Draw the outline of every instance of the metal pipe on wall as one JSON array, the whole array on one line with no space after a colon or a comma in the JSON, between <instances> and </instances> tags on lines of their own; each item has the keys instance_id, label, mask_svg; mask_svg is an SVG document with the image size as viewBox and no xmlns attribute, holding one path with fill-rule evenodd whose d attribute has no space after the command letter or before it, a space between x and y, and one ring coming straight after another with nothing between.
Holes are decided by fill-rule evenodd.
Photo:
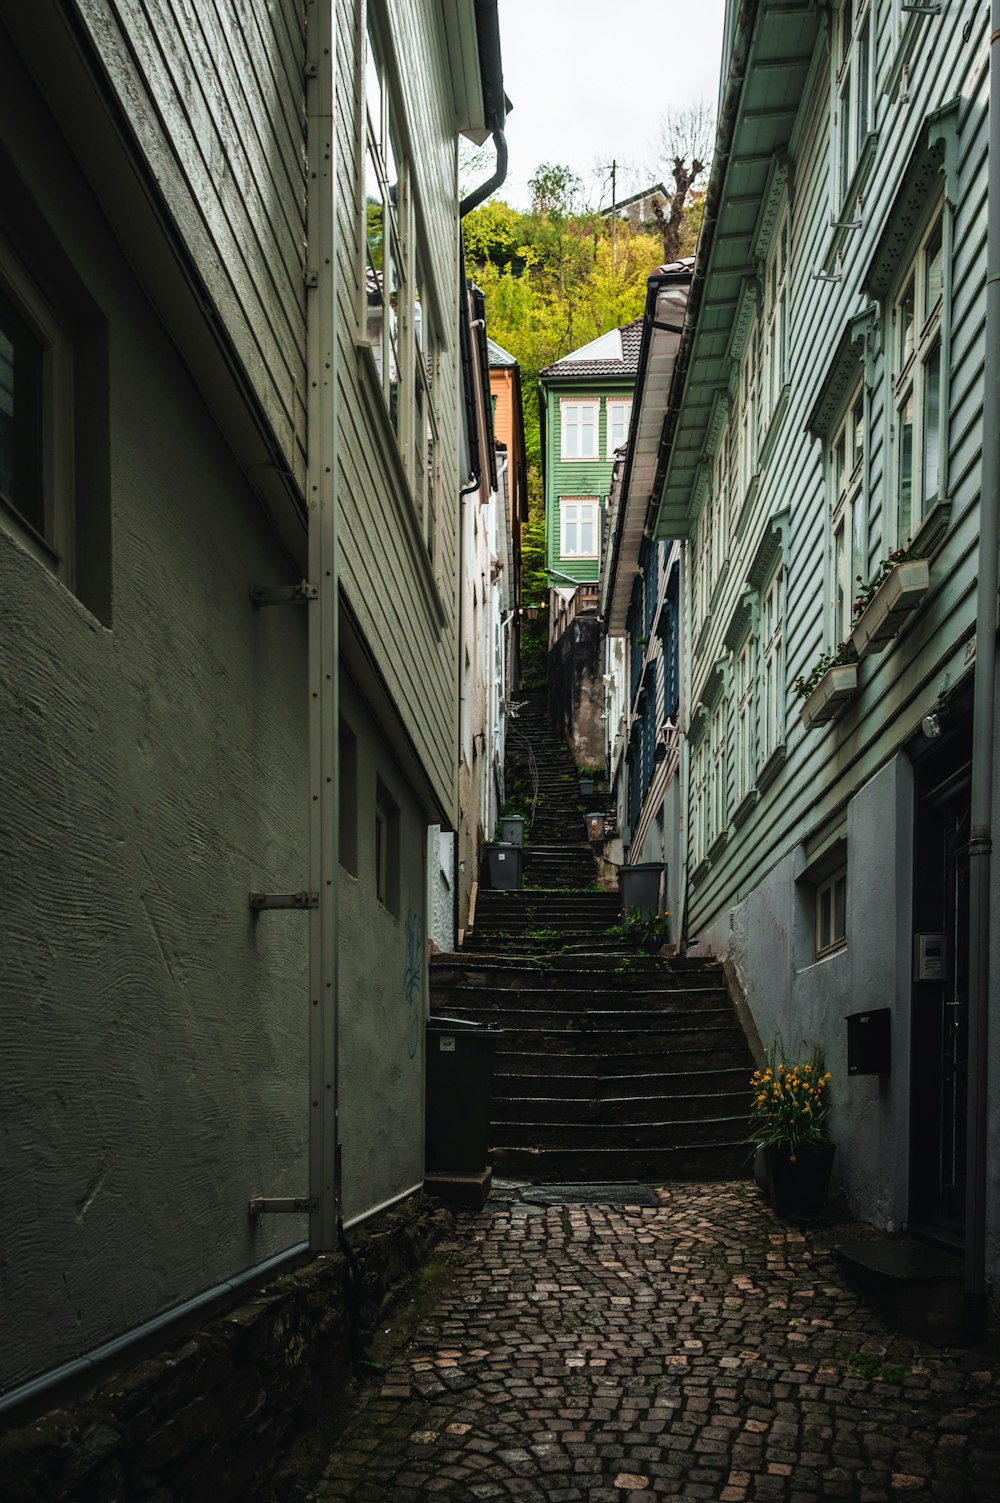
<instances>
[{"instance_id":1,"label":"metal pipe on wall","mask_svg":"<svg viewBox=\"0 0 1000 1503\"><path fill-rule=\"evenodd\" d=\"M964 1311L967 1334L974 1339L984 1331L987 1316L986 1253L990 918L994 734L996 707L996 648L1000 481L1000 51L1000 0L991 0L987 225L987 264L983 426L973 727L970 845L969 1030L967 1107L966 1228Z\"/></svg>"}]
</instances>

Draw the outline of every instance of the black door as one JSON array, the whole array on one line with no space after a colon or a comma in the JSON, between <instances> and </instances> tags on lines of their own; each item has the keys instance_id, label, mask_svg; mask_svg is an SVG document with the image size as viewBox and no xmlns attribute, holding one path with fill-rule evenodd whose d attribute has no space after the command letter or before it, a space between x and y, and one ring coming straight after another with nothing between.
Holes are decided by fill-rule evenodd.
<instances>
[{"instance_id":1,"label":"black door","mask_svg":"<svg viewBox=\"0 0 1000 1503\"><path fill-rule=\"evenodd\" d=\"M958 1243L964 1237L968 1018L970 773L967 736L958 732L919 765L915 859L914 926L919 941L915 948L912 1018L910 1225ZM920 934L930 937L921 975Z\"/></svg>"}]
</instances>

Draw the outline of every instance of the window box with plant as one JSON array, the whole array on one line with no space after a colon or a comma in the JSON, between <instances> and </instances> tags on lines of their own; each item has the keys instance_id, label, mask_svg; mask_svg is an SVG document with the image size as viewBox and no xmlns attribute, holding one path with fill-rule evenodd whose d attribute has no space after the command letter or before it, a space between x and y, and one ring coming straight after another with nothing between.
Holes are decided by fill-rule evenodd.
<instances>
[{"instance_id":1,"label":"window box with plant","mask_svg":"<svg viewBox=\"0 0 1000 1503\"><path fill-rule=\"evenodd\" d=\"M919 606L929 588L929 561L925 558L914 556L905 549L895 550L880 563L872 578L866 583L857 575L859 590L853 605L854 625L851 635L851 641L859 658L880 650L897 635L908 614Z\"/></svg>"},{"instance_id":2,"label":"window box with plant","mask_svg":"<svg viewBox=\"0 0 1000 1503\"><path fill-rule=\"evenodd\" d=\"M854 697L858 687L858 668L857 653L850 638L832 652L823 654L811 672L796 679L794 686L796 694L803 700L800 713L807 728L826 723L833 719L845 702Z\"/></svg>"},{"instance_id":3,"label":"window box with plant","mask_svg":"<svg viewBox=\"0 0 1000 1503\"><path fill-rule=\"evenodd\" d=\"M751 1144L755 1177L779 1216L820 1214L825 1200L835 1151L828 1132L830 1072L825 1071L822 1051L816 1048L804 1059L788 1061L780 1037L771 1047L763 1069L756 1071L751 1080L750 1132L747 1141Z\"/></svg>"}]
</instances>

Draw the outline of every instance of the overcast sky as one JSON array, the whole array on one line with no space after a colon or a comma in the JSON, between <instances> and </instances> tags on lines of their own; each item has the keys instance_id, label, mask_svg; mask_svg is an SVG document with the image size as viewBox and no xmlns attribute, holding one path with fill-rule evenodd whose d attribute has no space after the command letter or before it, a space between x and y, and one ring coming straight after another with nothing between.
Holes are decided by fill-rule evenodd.
<instances>
[{"instance_id":1,"label":"overcast sky","mask_svg":"<svg viewBox=\"0 0 1000 1503\"><path fill-rule=\"evenodd\" d=\"M646 186L655 157L654 142L658 121L667 108L682 108L703 100L714 108L718 91L724 0L530 0L498 0L505 89L514 106L506 131L509 150L508 179L498 196L519 208L527 208L527 182L541 162L571 166L596 202L610 202L610 163L618 161L617 198Z\"/></svg>"}]
</instances>

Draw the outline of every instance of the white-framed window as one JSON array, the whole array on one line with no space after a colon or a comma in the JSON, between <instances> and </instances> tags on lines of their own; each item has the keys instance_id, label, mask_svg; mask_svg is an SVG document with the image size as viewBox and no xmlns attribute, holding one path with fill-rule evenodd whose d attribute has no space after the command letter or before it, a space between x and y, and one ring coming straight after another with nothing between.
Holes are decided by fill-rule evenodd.
<instances>
[{"instance_id":1,"label":"white-framed window","mask_svg":"<svg viewBox=\"0 0 1000 1503\"><path fill-rule=\"evenodd\" d=\"M729 492L729 471L730 455L728 425L722 432L712 463L712 503L716 516L716 534L717 568L719 571L728 555L730 540L730 527L734 513Z\"/></svg>"},{"instance_id":2,"label":"white-framed window","mask_svg":"<svg viewBox=\"0 0 1000 1503\"><path fill-rule=\"evenodd\" d=\"M710 842L708 834L709 804L708 781L709 757L709 737L704 733L694 752L692 760L692 853L695 866L704 859Z\"/></svg>"},{"instance_id":3,"label":"white-framed window","mask_svg":"<svg viewBox=\"0 0 1000 1503\"><path fill-rule=\"evenodd\" d=\"M434 556L437 524L440 345L428 296L428 282L419 249L418 217L397 127L399 115L377 30L369 14L365 51L364 170L365 220L362 333L370 349L388 416L395 434L411 488L414 507L429 556Z\"/></svg>"},{"instance_id":4,"label":"white-framed window","mask_svg":"<svg viewBox=\"0 0 1000 1503\"><path fill-rule=\"evenodd\" d=\"M561 459L566 460L596 459L598 455L598 433L600 404L598 400L573 400L565 399L560 402L561 426Z\"/></svg>"},{"instance_id":5,"label":"white-framed window","mask_svg":"<svg viewBox=\"0 0 1000 1503\"><path fill-rule=\"evenodd\" d=\"M723 694L713 712L710 729L710 756L708 802L708 822L707 837L709 845L726 829L728 815L727 801L726 724L726 700Z\"/></svg>"},{"instance_id":6,"label":"white-framed window","mask_svg":"<svg viewBox=\"0 0 1000 1503\"><path fill-rule=\"evenodd\" d=\"M737 434L738 465L737 484L737 504L741 507L757 467L759 412L759 348L760 332L756 319L750 332L739 370L737 393L738 413Z\"/></svg>"},{"instance_id":7,"label":"white-framed window","mask_svg":"<svg viewBox=\"0 0 1000 1503\"><path fill-rule=\"evenodd\" d=\"M944 292L943 213L938 211L924 235L894 301L892 339L894 396L894 444L897 545L905 546L940 496L941 461L944 439L943 384L941 317Z\"/></svg>"},{"instance_id":8,"label":"white-framed window","mask_svg":"<svg viewBox=\"0 0 1000 1503\"><path fill-rule=\"evenodd\" d=\"M753 787L756 772L755 741L756 636L750 631L737 655L735 683L736 695L736 722L735 777L737 803L741 802Z\"/></svg>"},{"instance_id":9,"label":"white-framed window","mask_svg":"<svg viewBox=\"0 0 1000 1503\"><path fill-rule=\"evenodd\" d=\"M871 126L872 79L871 74L873 58L871 0L843 0L835 15L835 104L834 108L836 201L839 208L852 209L844 201Z\"/></svg>"},{"instance_id":10,"label":"white-framed window","mask_svg":"<svg viewBox=\"0 0 1000 1503\"><path fill-rule=\"evenodd\" d=\"M617 449L627 442L632 406L632 399L608 399L606 405L607 440L606 453L608 458L613 458Z\"/></svg>"},{"instance_id":11,"label":"white-framed window","mask_svg":"<svg viewBox=\"0 0 1000 1503\"><path fill-rule=\"evenodd\" d=\"M560 498L560 553L563 558L596 558L598 554L598 502L596 498Z\"/></svg>"},{"instance_id":12,"label":"white-framed window","mask_svg":"<svg viewBox=\"0 0 1000 1503\"><path fill-rule=\"evenodd\" d=\"M817 959L843 947L846 943L847 870L845 865L816 886L815 951Z\"/></svg>"},{"instance_id":13,"label":"white-framed window","mask_svg":"<svg viewBox=\"0 0 1000 1503\"><path fill-rule=\"evenodd\" d=\"M845 640L852 627L856 580L861 568L861 530L863 525L864 495L865 402L863 384L859 381L846 406L845 412L828 445L827 453L830 499L831 618L830 645L836 647Z\"/></svg>"},{"instance_id":14,"label":"white-framed window","mask_svg":"<svg viewBox=\"0 0 1000 1503\"><path fill-rule=\"evenodd\" d=\"M762 765L784 741L785 717L783 626L784 596L784 566L778 564L761 596L761 643L760 728L760 761Z\"/></svg>"},{"instance_id":15,"label":"white-framed window","mask_svg":"<svg viewBox=\"0 0 1000 1503\"><path fill-rule=\"evenodd\" d=\"M771 418L782 393L787 377L787 341L788 337L787 282L789 228L789 213L786 205L781 215L764 269L764 328L762 362L763 407L765 423Z\"/></svg>"},{"instance_id":16,"label":"white-framed window","mask_svg":"<svg viewBox=\"0 0 1000 1503\"><path fill-rule=\"evenodd\" d=\"M0 522L41 562L73 589L73 362L71 342L21 262L0 237Z\"/></svg>"}]
</instances>

